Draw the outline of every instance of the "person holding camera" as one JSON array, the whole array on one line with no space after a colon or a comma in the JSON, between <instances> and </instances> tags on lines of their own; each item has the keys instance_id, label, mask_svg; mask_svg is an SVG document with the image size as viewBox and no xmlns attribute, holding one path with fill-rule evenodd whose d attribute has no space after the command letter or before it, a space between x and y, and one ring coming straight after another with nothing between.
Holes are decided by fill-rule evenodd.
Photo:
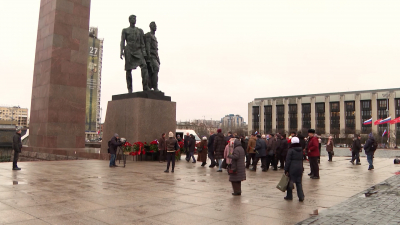
<instances>
[{"instance_id":1,"label":"person holding camera","mask_svg":"<svg viewBox=\"0 0 400 225\"><path fill-rule=\"evenodd\" d=\"M115 133L113 138L111 139L109 144L110 156L110 162L109 167L114 168L112 167L117 167L117 165L115 163L117 149L118 147L123 145L124 143L125 142L121 142L118 134L116 133Z\"/></svg>"}]
</instances>

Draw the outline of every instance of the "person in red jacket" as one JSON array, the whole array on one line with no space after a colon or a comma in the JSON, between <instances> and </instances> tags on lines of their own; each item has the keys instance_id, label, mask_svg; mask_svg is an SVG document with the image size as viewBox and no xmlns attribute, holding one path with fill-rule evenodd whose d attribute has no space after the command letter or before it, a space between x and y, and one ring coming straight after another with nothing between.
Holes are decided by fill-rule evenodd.
<instances>
[{"instance_id":1,"label":"person in red jacket","mask_svg":"<svg viewBox=\"0 0 400 225\"><path fill-rule=\"evenodd\" d=\"M315 137L315 130L313 129L309 129L308 132L309 139L308 144L308 153L311 171L310 175L309 173L311 179L320 179L319 174L319 170L318 159L320 155L319 150L319 144L318 137Z\"/></svg>"}]
</instances>

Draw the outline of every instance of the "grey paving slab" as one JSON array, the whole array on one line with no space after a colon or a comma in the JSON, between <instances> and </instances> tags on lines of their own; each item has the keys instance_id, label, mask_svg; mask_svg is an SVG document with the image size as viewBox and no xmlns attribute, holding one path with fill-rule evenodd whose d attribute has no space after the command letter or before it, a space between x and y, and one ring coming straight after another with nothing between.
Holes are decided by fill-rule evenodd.
<instances>
[{"instance_id":1,"label":"grey paving slab","mask_svg":"<svg viewBox=\"0 0 400 225\"><path fill-rule=\"evenodd\" d=\"M202 167L198 164L187 163L183 161L177 162L175 173L164 173L166 165L158 162L136 162L128 161L126 167L109 168L107 161L90 160L45 162L20 162L21 171L11 171L11 163L0 163L0 224L161 224L294 224L309 218L313 210L317 209L322 213L332 209L337 205L366 189L391 177L400 167L393 164L393 159L375 157L375 171L368 171L365 158L362 158L362 166L352 165L347 157L334 157L334 162L328 162L326 157L321 157L321 180L311 180L305 175L303 185L306 197L303 203L296 200L289 202L283 200L285 194L275 188L284 171L253 172L247 171L247 180L242 183L242 197L235 197L231 195L232 190L226 172L217 173L215 168ZM341 221L341 217L331 216L321 220L322 223L329 223L331 217L336 219L332 222L346 224L354 220ZM390 225L398 222L399 215L397 211L392 220L384 220ZM309 173L309 163L304 161L305 173ZM370 202L362 202L357 207L367 207ZM385 206L387 210L397 209L389 204ZM382 213L376 209L377 214Z\"/></svg>"}]
</instances>

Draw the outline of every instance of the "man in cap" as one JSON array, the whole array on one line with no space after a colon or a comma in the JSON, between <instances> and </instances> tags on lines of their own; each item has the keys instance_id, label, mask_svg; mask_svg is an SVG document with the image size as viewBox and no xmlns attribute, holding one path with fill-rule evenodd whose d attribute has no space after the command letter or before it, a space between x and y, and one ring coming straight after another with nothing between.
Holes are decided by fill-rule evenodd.
<instances>
[{"instance_id":1,"label":"man in cap","mask_svg":"<svg viewBox=\"0 0 400 225\"><path fill-rule=\"evenodd\" d=\"M16 129L16 133L13 137L13 145L12 143L14 153L13 164L13 170L21 170L21 168L18 168L17 163L19 157L19 153L21 153L22 148L21 135L22 127L17 127Z\"/></svg>"},{"instance_id":2,"label":"man in cap","mask_svg":"<svg viewBox=\"0 0 400 225\"><path fill-rule=\"evenodd\" d=\"M308 144L308 153L311 171L310 175L309 173L311 179L320 179L319 174L319 170L318 159L320 155L319 152L319 144L318 137L315 136L315 130L313 129L309 129L308 132L309 139Z\"/></svg>"},{"instance_id":3,"label":"man in cap","mask_svg":"<svg viewBox=\"0 0 400 225\"><path fill-rule=\"evenodd\" d=\"M115 133L113 138L111 139L109 147L110 151L110 162L109 167L117 167L117 165L115 163L116 154L118 146L122 146L124 143L120 141L119 135L116 133Z\"/></svg>"}]
</instances>

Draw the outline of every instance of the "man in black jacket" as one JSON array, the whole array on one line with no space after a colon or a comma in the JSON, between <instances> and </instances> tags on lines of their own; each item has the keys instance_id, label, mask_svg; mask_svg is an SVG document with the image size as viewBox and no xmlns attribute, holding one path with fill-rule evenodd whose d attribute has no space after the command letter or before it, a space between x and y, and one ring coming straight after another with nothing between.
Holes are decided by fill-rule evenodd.
<instances>
[{"instance_id":1,"label":"man in black jacket","mask_svg":"<svg viewBox=\"0 0 400 225\"><path fill-rule=\"evenodd\" d=\"M11 170L21 170L21 168L18 168L17 163L19 157L19 153L21 153L22 147L21 136L21 132L22 128L20 127L19 126L16 130L16 134L13 137L13 143L12 145L14 153L13 164L13 169Z\"/></svg>"},{"instance_id":2,"label":"man in black jacket","mask_svg":"<svg viewBox=\"0 0 400 225\"><path fill-rule=\"evenodd\" d=\"M189 143L191 139L189 133L187 133L184 137L184 148L186 152L186 158L184 158L188 161L190 159L189 144Z\"/></svg>"},{"instance_id":3,"label":"man in black jacket","mask_svg":"<svg viewBox=\"0 0 400 225\"><path fill-rule=\"evenodd\" d=\"M208 144L208 155L211 161L210 168L214 168L216 164L214 154L214 149L213 147L216 134L212 131L211 130Z\"/></svg>"},{"instance_id":4,"label":"man in black jacket","mask_svg":"<svg viewBox=\"0 0 400 225\"><path fill-rule=\"evenodd\" d=\"M109 167L117 167L117 165L115 163L116 155L118 146L121 146L125 143L120 141L119 135L115 133L113 138L111 139L110 144L110 162Z\"/></svg>"},{"instance_id":5,"label":"man in black jacket","mask_svg":"<svg viewBox=\"0 0 400 225\"><path fill-rule=\"evenodd\" d=\"M354 166L354 162L356 159L356 165L361 165L360 160L359 153L360 153L362 149L361 148L361 140L360 142L361 137L360 135L356 135L358 136L354 139L352 149L352 160L350 161Z\"/></svg>"}]
</instances>

